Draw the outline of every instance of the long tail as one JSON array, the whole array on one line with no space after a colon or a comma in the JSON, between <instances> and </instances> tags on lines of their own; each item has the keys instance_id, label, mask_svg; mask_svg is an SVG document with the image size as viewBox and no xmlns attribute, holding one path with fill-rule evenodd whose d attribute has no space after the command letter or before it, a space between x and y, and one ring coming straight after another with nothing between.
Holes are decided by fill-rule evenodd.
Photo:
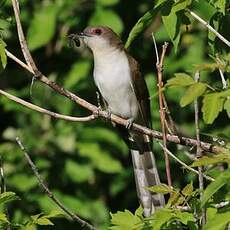
<instances>
[{"instance_id":1,"label":"long tail","mask_svg":"<svg viewBox=\"0 0 230 230\"><path fill-rule=\"evenodd\" d=\"M142 206L144 210L144 216L148 217L156 210L163 207L165 204L164 196L160 194L152 193L145 188L152 186L160 184L159 176L154 156L150 146L149 139L150 138L146 137L145 138L144 146L141 147L142 151L139 150L140 146L136 147L133 138L130 138L131 145L130 146L134 170L135 179L138 197Z\"/></svg>"}]
</instances>

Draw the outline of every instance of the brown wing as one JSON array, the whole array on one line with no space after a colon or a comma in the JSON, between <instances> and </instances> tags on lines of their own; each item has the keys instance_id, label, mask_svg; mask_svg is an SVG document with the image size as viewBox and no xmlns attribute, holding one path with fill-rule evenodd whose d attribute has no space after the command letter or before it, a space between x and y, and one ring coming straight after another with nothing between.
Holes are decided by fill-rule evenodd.
<instances>
[{"instance_id":1,"label":"brown wing","mask_svg":"<svg viewBox=\"0 0 230 230\"><path fill-rule=\"evenodd\" d=\"M151 128L151 122L150 103L149 94L148 89L146 83L144 79L141 75L141 73L139 69L139 65L137 61L126 52L129 62L131 68L132 84L134 90L139 104L140 113L141 117L141 123L146 126L150 128Z\"/></svg>"}]
</instances>

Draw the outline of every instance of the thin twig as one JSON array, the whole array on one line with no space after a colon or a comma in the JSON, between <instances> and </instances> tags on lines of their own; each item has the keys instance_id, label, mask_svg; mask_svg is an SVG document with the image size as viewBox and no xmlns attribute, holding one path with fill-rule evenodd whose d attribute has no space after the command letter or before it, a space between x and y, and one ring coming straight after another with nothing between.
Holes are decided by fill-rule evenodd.
<instances>
[{"instance_id":1,"label":"thin twig","mask_svg":"<svg viewBox=\"0 0 230 230\"><path fill-rule=\"evenodd\" d=\"M200 142L200 135L199 118L199 107L198 100L197 98L194 102L195 117L195 121L196 137L198 145L197 146L196 153L196 157L199 158L203 156ZM201 192L200 197L200 198L202 197L204 188L204 180L202 172L203 172L203 168L201 165L198 169L199 175L198 174L199 188ZM202 229L203 229L206 222L206 209L204 208L202 208L201 217L201 221ZM195 76L194 75L195 82L199 82L200 78L200 74L199 71L196 71Z\"/></svg>"},{"instance_id":2,"label":"thin twig","mask_svg":"<svg viewBox=\"0 0 230 230\"><path fill-rule=\"evenodd\" d=\"M78 222L82 227L85 227L91 230L97 229L96 228L87 222L71 211L60 202L53 194L47 186L46 183L40 175L36 166L33 162L26 150L23 144L19 138L20 137L16 137L16 141L19 146L24 154L25 157L32 170L38 181L40 186L51 200L61 209L73 220Z\"/></svg>"},{"instance_id":3,"label":"thin twig","mask_svg":"<svg viewBox=\"0 0 230 230\"><path fill-rule=\"evenodd\" d=\"M45 76L42 73L38 79L38 80L51 88L58 93L64 96L88 110L92 112L96 112L99 117L105 118L106 121L108 121L107 117L108 117L107 113L94 105L58 85L56 82L50 80ZM167 138L168 143L169 142L186 146L196 146L197 144L197 140L191 138L174 135L167 134L166 138ZM132 129L132 130L148 135L156 139L162 140L164 138L163 137L162 133L137 124L133 122ZM213 153L218 154L229 151L229 149L209 143L205 142L201 142L201 146L204 151ZM128 121L116 115L112 114L111 115L111 121L126 127L127 122ZM8 57L13 60L17 63L28 71L34 74L33 70L27 66L26 69L23 65L27 65L21 61L17 61L20 60L14 56L16 55L11 55L7 54Z\"/></svg>"},{"instance_id":4,"label":"thin twig","mask_svg":"<svg viewBox=\"0 0 230 230\"><path fill-rule=\"evenodd\" d=\"M207 29L214 33L218 38L228 46L230 47L230 42L225 38L211 26L208 24L210 23L208 23L195 13L192 11L188 9L186 10L196 19L206 27L207 27Z\"/></svg>"},{"instance_id":5,"label":"thin twig","mask_svg":"<svg viewBox=\"0 0 230 230\"><path fill-rule=\"evenodd\" d=\"M6 92L0 89L0 94L5 96L11 100L12 100L28 108L36 111L43 114L46 114L57 119L61 119L69 121L78 122L84 122L92 120L96 118L94 115L92 115L84 117L76 117L64 115L50 111L48 110L33 104L21 99Z\"/></svg>"},{"instance_id":6,"label":"thin twig","mask_svg":"<svg viewBox=\"0 0 230 230\"><path fill-rule=\"evenodd\" d=\"M162 77L163 67L163 63L165 55L167 49L168 43L165 43L162 47L162 51L160 59L159 58L156 42L153 34L152 34L157 61L156 64L158 80L158 94L160 110L160 116L161 126L163 137L163 143L165 148L167 148L167 137L166 139L167 132L165 122L165 112L163 98L163 90L162 92L163 84ZM165 162L167 179L168 184L171 188L172 185L172 182L170 168L170 163L168 155L166 151L164 151Z\"/></svg>"},{"instance_id":7,"label":"thin twig","mask_svg":"<svg viewBox=\"0 0 230 230\"><path fill-rule=\"evenodd\" d=\"M198 175L199 175L199 172L196 170L192 168L186 164L178 158L170 151L166 148L159 142L158 141L159 145L163 148L162 149L166 151L169 156L170 156L179 163L185 168L194 173ZM211 177L205 174L203 174L203 178L204 176L207 180L211 181L213 181L215 180Z\"/></svg>"}]
</instances>

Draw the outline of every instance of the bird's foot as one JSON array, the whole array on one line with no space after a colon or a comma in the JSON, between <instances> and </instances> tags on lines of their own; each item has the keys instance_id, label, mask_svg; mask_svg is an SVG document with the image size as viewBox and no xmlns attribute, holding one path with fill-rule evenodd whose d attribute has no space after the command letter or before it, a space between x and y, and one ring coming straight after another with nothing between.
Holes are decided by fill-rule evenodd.
<instances>
[{"instance_id":1,"label":"bird's foot","mask_svg":"<svg viewBox=\"0 0 230 230\"><path fill-rule=\"evenodd\" d=\"M125 127L128 129L131 129L132 126L134 121L134 118L129 118L131 119L128 119Z\"/></svg>"},{"instance_id":2,"label":"bird's foot","mask_svg":"<svg viewBox=\"0 0 230 230\"><path fill-rule=\"evenodd\" d=\"M111 121L111 116L112 112L111 111L108 107L105 111L106 113L106 121Z\"/></svg>"}]
</instances>

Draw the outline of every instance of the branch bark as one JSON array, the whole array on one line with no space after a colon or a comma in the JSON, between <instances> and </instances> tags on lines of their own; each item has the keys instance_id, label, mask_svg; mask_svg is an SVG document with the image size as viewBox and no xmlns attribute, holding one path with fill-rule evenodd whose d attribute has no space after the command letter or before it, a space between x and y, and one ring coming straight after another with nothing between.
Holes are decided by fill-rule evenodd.
<instances>
[{"instance_id":1,"label":"branch bark","mask_svg":"<svg viewBox=\"0 0 230 230\"><path fill-rule=\"evenodd\" d=\"M51 200L62 210L73 220L78 222L81 226L91 230L95 230L96 228L87 222L71 211L60 202L53 194L48 187L43 179L39 173L37 168L35 164L33 162L26 150L23 144L19 138L20 137L16 137L16 141L23 153L28 163L32 170L38 181L40 186Z\"/></svg>"}]
</instances>

